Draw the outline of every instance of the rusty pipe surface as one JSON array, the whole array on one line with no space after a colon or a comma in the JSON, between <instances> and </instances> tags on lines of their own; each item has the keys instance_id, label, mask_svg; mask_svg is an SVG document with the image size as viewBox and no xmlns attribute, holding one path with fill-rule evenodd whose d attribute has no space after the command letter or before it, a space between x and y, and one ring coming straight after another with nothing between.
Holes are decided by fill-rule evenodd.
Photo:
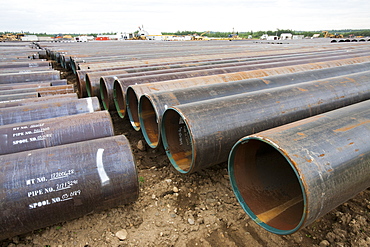
<instances>
[{"instance_id":1,"label":"rusty pipe surface","mask_svg":"<svg viewBox=\"0 0 370 247\"><path fill-rule=\"evenodd\" d=\"M86 98L52 103L41 103L23 106L0 108L0 125L3 125L30 121L50 118L77 114L98 111L100 110L99 100L95 97L90 98Z\"/></svg>"},{"instance_id":2,"label":"rusty pipe surface","mask_svg":"<svg viewBox=\"0 0 370 247\"><path fill-rule=\"evenodd\" d=\"M60 72L58 71L53 70L49 71L41 71L37 72L21 73L16 73L0 74L0 84L7 83L14 83L21 82L36 81L55 80L59 80L60 78Z\"/></svg>"},{"instance_id":3,"label":"rusty pipe surface","mask_svg":"<svg viewBox=\"0 0 370 247\"><path fill-rule=\"evenodd\" d=\"M33 121L6 125L0 126L0 155L48 147L88 140L106 137L114 135L113 123L109 114L107 111L98 111L90 113L83 113L79 114Z\"/></svg>"},{"instance_id":4,"label":"rusty pipe surface","mask_svg":"<svg viewBox=\"0 0 370 247\"><path fill-rule=\"evenodd\" d=\"M242 71L261 70L267 68L274 68L292 65L296 65L314 62L323 61L331 61L345 57L343 56L332 56L334 57L316 58L304 58L293 60L278 62L265 63L257 65L251 65L231 67L214 69L208 69L189 72L184 72L172 73L157 75L135 77L123 79L117 79L123 88L127 89L131 85L141 84L148 83L153 83L153 87L155 87L155 82L170 80L174 80L178 79L196 77L226 73L238 72ZM138 103L138 98L135 102L130 99L126 99L126 107L128 111L131 107L130 102L134 103L133 107L137 107ZM140 130L140 125L138 117L135 119L131 119L131 123L134 123L133 128L136 130ZM368 53L363 53L364 56Z\"/></svg>"},{"instance_id":5,"label":"rusty pipe surface","mask_svg":"<svg viewBox=\"0 0 370 247\"><path fill-rule=\"evenodd\" d=\"M83 216L92 212L96 212L132 202L137 200L139 192L138 178L134 159L130 145L124 135L114 136L52 147L4 155L0 155L0 179L1 183L0 192L2 200L0 206L0 239L4 239L51 225Z\"/></svg>"},{"instance_id":6,"label":"rusty pipe surface","mask_svg":"<svg viewBox=\"0 0 370 247\"><path fill-rule=\"evenodd\" d=\"M160 129L163 112L169 107L199 101L222 97L271 88L327 78L370 70L370 62L317 70L259 78L207 85L187 88L181 88L173 90L150 93L141 95L138 108L130 108L128 114L139 118L141 130L146 141L150 147L155 148L159 145L160 139ZM129 89L134 89L134 86L128 88L126 95L128 100L131 93L135 96L134 92ZM134 101L129 104L133 105Z\"/></svg>"},{"instance_id":7,"label":"rusty pipe surface","mask_svg":"<svg viewBox=\"0 0 370 247\"><path fill-rule=\"evenodd\" d=\"M46 87L51 85L51 83L49 82L41 82L39 83L16 83L4 84L0 84L0 90L7 90L22 89L27 89L41 87ZM5 94L1 91L0 91L0 93Z\"/></svg>"},{"instance_id":8,"label":"rusty pipe surface","mask_svg":"<svg viewBox=\"0 0 370 247\"><path fill-rule=\"evenodd\" d=\"M87 95L90 97L95 96L99 96L100 98L100 78L103 76L109 76L117 74L126 74L125 70L112 70L108 71L102 71L90 73L87 73L85 79L85 88L86 86Z\"/></svg>"},{"instance_id":9,"label":"rusty pipe surface","mask_svg":"<svg viewBox=\"0 0 370 247\"><path fill-rule=\"evenodd\" d=\"M226 161L233 144L244 136L265 130L352 104L366 100L370 98L370 72L362 72L349 75L308 82L236 95L170 107L163 114L161 127L162 141L168 157L173 166L181 173L191 173Z\"/></svg>"},{"instance_id":10,"label":"rusty pipe surface","mask_svg":"<svg viewBox=\"0 0 370 247\"><path fill-rule=\"evenodd\" d=\"M63 94L69 94L74 93L74 85L70 84L66 85L56 86L54 86L39 88L37 91L40 97Z\"/></svg>"},{"instance_id":11,"label":"rusty pipe surface","mask_svg":"<svg viewBox=\"0 0 370 247\"><path fill-rule=\"evenodd\" d=\"M48 85L44 84L37 84L32 87L31 88L32 84L29 85L29 87L23 88L9 89L5 89L1 88L1 83L0 86L0 95L19 94L26 93L35 92L39 93L40 96L46 95L59 94L73 93L74 91L74 86L70 84L69 85L53 86ZM11 87L10 85L8 88Z\"/></svg>"},{"instance_id":12,"label":"rusty pipe surface","mask_svg":"<svg viewBox=\"0 0 370 247\"><path fill-rule=\"evenodd\" d=\"M42 61L36 60L32 60L28 62L0 62L0 70L6 68L29 68L40 67L44 67L48 68L52 66L51 65L49 61Z\"/></svg>"},{"instance_id":13,"label":"rusty pipe surface","mask_svg":"<svg viewBox=\"0 0 370 247\"><path fill-rule=\"evenodd\" d=\"M0 102L16 100L19 100L31 98L37 98L39 96L37 92L27 92L29 93L14 94L0 95Z\"/></svg>"},{"instance_id":14,"label":"rusty pipe surface","mask_svg":"<svg viewBox=\"0 0 370 247\"><path fill-rule=\"evenodd\" d=\"M342 108L245 137L236 142L230 153L228 165L231 185L236 196L243 209L258 225L271 232L278 234L291 234L308 225L370 186L370 146L368 145L370 133L370 100Z\"/></svg>"},{"instance_id":15,"label":"rusty pipe surface","mask_svg":"<svg viewBox=\"0 0 370 247\"><path fill-rule=\"evenodd\" d=\"M299 56L308 55L312 53L304 53L283 54L267 56L258 56L250 57L252 56L223 60L221 59L202 62L186 62L159 64L145 64L138 66L112 67L105 68L92 70L93 69L83 70L77 70L76 72L78 84L81 89L82 95L86 95L86 74L89 73L89 80L92 81L97 80L91 77L91 76L98 73L104 72L106 74L102 74L99 76L107 76L111 75L113 76L117 75L121 75L125 73L134 73L148 71L161 70L174 68L189 67L193 67L203 65L230 63L244 61L261 59L268 59L276 57L284 57ZM324 55L336 52L345 52L343 51L333 51L328 51L316 52Z\"/></svg>"},{"instance_id":16,"label":"rusty pipe surface","mask_svg":"<svg viewBox=\"0 0 370 247\"><path fill-rule=\"evenodd\" d=\"M78 97L76 93L72 93L70 94L64 94L47 96L24 99L19 99L3 101L0 101L0 108L29 105L32 104L42 103L46 103L59 102L67 100L67 101L71 100L78 99Z\"/></svg>"},{"instance_id":17,"label":"rusty pipe surface","mask_svg":"<svg viewBox=\"0 0 370 247\"><path fill-rule=\"evenodd\" d=\"M219 74L228 73L258 69L282 66L305 63L310 62L335 60L335 59L369 55L369 52L360 52L350 52L343 54L335 54L335 56L326 56L324 57L320 54L309 55L303 56L285 57L270 59L255 60L251 59L251 61L221 64L197 66L193 67L187 67L172 69L158 70L136 73L115 74L114 76L126 87L132 85L169 80L173 80L177 79ZM99 89L100 91L100 82L98 77L99 73L93 73L91 76L88 72L85 77L87 94L89 96L100 96ZM103 74L109 72L100 72Z\"/></svg>"},{"instance_id":18,"label":"rusty pipe surface","mask_svg":"<svg viewBox=\"0 0 370 247\"><path fill-rule=\"evenodd\" d=\"M126 113L126 95L125 90L128 94L128 98L132 95L130 102L135 110L138 104L138 100L142 95L146 93L162 91L196 86L242 80L247 79L275 75L292 73L304 71L320 69L368 62L370 61L370 56L365 57L351 58L322 62L303 64L264 69L262 70L256 70L222 74L182 79L157 82L155 84L147 83L136 85L131 85L127 88L123 86L119 80L115 80L113 88L113 98L118 114L122 119ZM140 126L139 119L133 121L133 125ZM130 92L134 90L134 94ZM135 96L137 100L134 100Z\"/></svg>"}]
</instances>

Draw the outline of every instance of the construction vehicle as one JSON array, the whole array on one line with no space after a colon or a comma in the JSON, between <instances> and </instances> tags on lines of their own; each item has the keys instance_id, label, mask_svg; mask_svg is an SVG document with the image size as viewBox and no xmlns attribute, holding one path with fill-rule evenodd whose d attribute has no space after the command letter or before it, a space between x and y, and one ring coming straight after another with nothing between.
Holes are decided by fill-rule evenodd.
<instances>
[{"instance_id":1,"label":"construction vehicle","mask_svg":"<svg viewBox=\"0 0 370 247\"><path fill-rule=\"evenodd\" d=\"M138 29L139 30L133 33L134 34L129 34L130 40L146 40L148 35L150 34L148 32L144 30L143 26L143 24L141 28L139 25Z\"/></svg>"},{"instance_id":2,"label":"construction vehicle","mask_svg":"<svg viewBox=\"0 0 370 247\"><path fill-rule=\"evenodd\" d=\"M25 34L23 33L19 33L15 34L11 33L5 33L7 34L0 35L0 42L11 41L20 41L23 39L21 38L25 36Z\"/></svg>"},{"instance_id":3,"label":"construction vehicle","mask_svg":"<svg viewBox=\"0 0 370 247\"><path fill-rule=\"evenodd\" d=\"M322 31L324 34L324 38L343 38L343 35L341 34L332 34L327 31Z\"/></svg>"},{"instance_id":4,"label":"construction vehicle","mask_svg":"<svg viewBox=\"0 0 370 247\"><path fill-rule=\"evenodd\" d=\"M231 40L229 41L234 40L240 40L244 39L240 37L239 36L237 31L236 34L233 27L233 32L232 33L228 35L228 40Z\"/></svg>"},{"instance_id":5,"label":"construction vehicle","mask_svg":"<svg viewBox=\"0 0 370 247\"><path fill-rule=\"evenodd\" d=\"M209 33L210 33L210 31L206 31L200 34L201 35L194 34L192 35L191 40L211 40L207 37L202 35Z\"/></svg>"}]
</instances>

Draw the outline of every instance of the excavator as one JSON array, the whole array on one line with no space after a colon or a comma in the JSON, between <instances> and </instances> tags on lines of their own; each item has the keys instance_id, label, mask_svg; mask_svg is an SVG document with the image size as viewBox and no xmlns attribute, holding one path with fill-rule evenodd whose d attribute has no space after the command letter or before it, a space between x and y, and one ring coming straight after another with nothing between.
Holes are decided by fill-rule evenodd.
<instances>
[{"instance_id":1,"label":"excavator","mask_svg":"<svg viewBox=\"0 0 370 247\"><path fill-rule=\"evenodd\" d=\"M210 33L210 31L206 31L202 33L199 35L199 36L195 34L192 36L191 40L209 40L209 38L207 37L203 37L204 34Z\"/></svg>"},{"instance_id":2,"label":"excavator","mask_svg":"<svg viewBox=\"0 0 370 247\"><path fill-rule=\"evenodd\" d=\"M341 34L332 34L327 31L322 31L324 34L324 38L343 38L343 35Z\"/></svg>"}]
</instances>

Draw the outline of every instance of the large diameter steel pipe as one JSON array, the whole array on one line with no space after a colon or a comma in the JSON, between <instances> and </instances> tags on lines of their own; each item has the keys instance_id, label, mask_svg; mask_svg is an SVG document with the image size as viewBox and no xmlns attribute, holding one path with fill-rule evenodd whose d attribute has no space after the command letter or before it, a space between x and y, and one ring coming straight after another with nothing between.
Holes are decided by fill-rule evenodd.
<instances>
[{"instance_id":1,"label":"large diameter steel pipe","mask_svg":"<svg viewBox=\"0 0 370 247\"><path fill-rule=\"evenodd\" d=\"M133 116L137 115L139 119L141 130L146 141L150 147L155 148L159 145L160 139L160 128L163 112L169 107L188 103L233 95L242 93L255 91L282 86L326 78L370 70L370 63L357 64L317 70L281 75L264 77L263 78L243 80L226 83L222 83L172 90L146 94L141 96L138 108L130 108L128 114ZM128 88L126 95L129 100L130 93L134 93L135 85Z\"/></svg>"},{"instance_id":2,"label":"large diameter steel pipe","mask_svg":"<svg viewBox=\"0 0 370 247\"><path fill-rule=\"evenodd\" d=\"M25 93L36 92L41 96L51 95L56 94L62 94L73 93L74 91L74 86L70 84L68 85L55 86L51 86L46 84L32 84L25 88L7 89L2 89L0 85L0 95L17 94L21 94Z\"/></svg>"},{"instance_id":3,"label":"large diameter steel pipe","mask_svg":"<svg viewBox=\"0 0 370 247\"><path fill-rule=\"evenodd\" d=\"M234 143L244 136L258 132L322 113L365 100L370 99L370 71L338 77L264 90L186 104L168 108L163 115L161 128L163 144L170 162L180 173L190 173L226 161L229 153Z\"/></svg>"},{"instance_id":4,"label":"large diameter steel pipe","mask_svg":"<svg viewBox=\"0 0 370 247\"><path fill-rule=\"evenodd\" d=\"M0 83L16 83L20 82L37 81L55 80L59 80L60 78L60 72L58 71L53 70L51 71L42 71L38 72L22 73L15 74L11 73L7 74L0 74Z\"/></svg>"},{"instance_id":5,"label":"large diameter steel pipe","mask_svg":"<svg viewBox=\"0 0 370 247\"><path fill-rule=\"evenodd\" d=\"M239 80L261 77L271 75L284 74L317 69L323 68L327 68L370 61L370 57L363 57L365 58L343 59L323 62L303 64L293 65L289 66L275 67L264 69L258 69L250 71L246 71L207 76L193 77L193 78L162 81L154 83L148 83L126 86L119 80L114 81L114 89L113 98L117 111L121 113L120 116L123 117L126 110L127 110L132 124L135 130L140 130L140 124L138 114L134 113L138 107L138 101L142 95L146 93L179 88L184 88L201 85L206 85Z\"/></svg>"},{"instance_id":6,"label":"large diameter steel pipe","mask_svg":"<svg viewBox=\"0 0 370 247\"><path fill-rule=\"evenodd\" d=\"M36 92L30 92L28 93L14 94L0 95L0 102L6 102L16 100L20 100L24 99L35 98L39 97L38 93Z\"/></svg>"},{"instance_id":7,"label":"large diameter steel pipe","mask_svg":"<svg viewBox=\"0 0 370 247\"><path fill-rule=\"evenodd\" d=\"M110 77L113 75L121 75L127 73L135 73L149 71L162 70L174 68L193 67L203 65L220 64L237 62L246 61L269 59L279 57L291 57L309 55L313 53L302 53L292 54L284 54L268 56L260 57L257 56L253 57L239 58L224 60L212 60L205 62L188 62L172 64L158 65L142 65L142 67L128 67L130 66L122 67L111 67L99 70L80 70L76 71L78 88L80 93L80 97L84 97L87 96L86 81L85 77L87 77L86 74L89 73L88 78L90 85L92 81L97 81L98 77L94 76L101 72L100 77ZM325 51L323 55L330 54L335 52L339 53L344 51ZM94 92L89 88L89 89L93 97Z\"/></svg>"},{"instance_id":8,"label":"large diameter steel pipe","mask_svg":"<svg viewBox=\"0 0 370 247\"><path fill-rule=\"evenodd\" d=\"M115 77L107 77L103 78L103 76L100 80L100 98L103 106L105 110L115 110L115 106L113 98L114 97L113 94Z\"/></svg>"},{"instance_id":9,"label":"large diameter steel pipe","mask_svg":"<svg viewBox=\"0 0 370 247\"><path fill-rule=\"evenodd\" d=\"M8 238L61 222L67 221L94 212L107 209L132 202L138 198L139 188L136 168L129 142L123 135L102 138L81 142L5 155L0 155L0 180L2 185L0 189L1 200L0 209L0 239Z\"/></svg>"},{"instance_id":10,"label":"large diameter steel pipe","mask_svg":"<svg viewBox=\"0 0 370 247\"><path fill-rule=\"evenodd\" d=\"M37 91L40 97L50 96L52 95L69 94L74 93L74 85L70 84L67 85L55 86L40 88Z\"/></svg>"},{"instance_id":11,"label":"large diameter steel pipe","mask_svg":"<svg viewBox=\"0 0 370 247\"><path fill-rule=\"evenodd\" d=\"M229 172L231 185L238 200L246 213L259 225L271 232L278 234L291 234L310 224L336 207L370 186L370 146L368 145L370 133L370 100L363 102L272 129L249 136L244 137L235 144L230 153L229 160Z\"/></svg>"},{"instance_id":12,"label":"large diameter steel pipe","mask_svg":"<svg viewBox=\"0 0 370 247\"><path fill-rule=\"evenodd\" d=\"M108 71L104 71L92 72L93 73L88 72L86 75L85 79L85 83L87 94L90 97L95 96L99 96L100 98L100 78L103 76L114 76L118 74L126 74L128 73L124 70L112 70Z\"/></svg>"},{"instance_id":13,"label":"large diameter steel pipe","mask_svg":"<svg viewBox=\"0 0 370 247\"><path fill-rule=\"evenodd\" d=\"M50 82L44 82L40 83L16 83L4 84L0 84L0 94L6 94L6 91L9 91L14 90L15 94L17 91L16 91L17 89L20 94L22 92L19 90L27 90L31 91L31 88L35 88L46 87L51 86Z\"/></svg>"},{"instance_id":14,"label":"large diameter steel pipe","mask_svg":"<svg viewBox=\"0 0 370 247\"><path fill-rule=\"evenodd\" d=\"M0 109L0 125L3 125L30 121L64 116L90 112L99 111L100 109L99 100L95 97L90 98L86 98L67 101L51 103L44 103L13 107L3 108Z\"/></svg>"},{"instance_id":15,"label":"large diameter steel pipe","mask_svg":"<svg viewBox=\"0 0 370 247\"><path fill-rule=\"evenodd\" d=\"M29 62L14 62L0 63L0 69L7 68L29 68L40 67L44 67L49 68L51 65L49 61L44 61L32 60Z\"/></svg>"},{"instance_id":16,"label":"large diameter steel pipe","mask_svg":"<svg viewBox=\"0 0 370 247\"><path fill-rule=\"evenodd\" d=\"M34 98L24 99L9 100L5 101L0 101L0 108L10 107L19 106L23 106L33 104L41 103L45 103L60 102L66 100L70 100L77 99L78 97L76 93L72 93L70 94L64 94L48 96Z\"/></svg>"},{"instance_id":17,"label":"large diameter steel pipe","mask_svg":"<svg viewBox=\"0 0 370 247\"><path fill-rule=\"evenodd\" d=\"M67 116L45 119L35 121L12 124L0 126L0 155L54 146L76 142L112 136L115 135L111 118L107 111L98 111L96 112L79 114Z\"/></svg>"}]
</instances>

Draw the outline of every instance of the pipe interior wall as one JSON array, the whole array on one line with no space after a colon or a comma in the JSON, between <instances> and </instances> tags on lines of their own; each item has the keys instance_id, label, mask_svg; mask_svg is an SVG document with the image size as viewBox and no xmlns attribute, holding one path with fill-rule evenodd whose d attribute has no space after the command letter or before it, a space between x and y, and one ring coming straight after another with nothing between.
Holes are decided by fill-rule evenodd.
<instances>
[{"instance_id":1,"label":"pipe interior wall","mask_svg":"<svg viewBox=\"0 0 370 247\"><path fill-rule=\"evenodd\" d=\"M234 192L239 202L247 214L259 225L269 231L279 234L291 234L306 226L370 186L370 148L367 144L367 138L370 134L370 101L356 104L252 135L244 137L235 143L230 153L229 160L229 169L230 181Z\"/></svg>"}]
</instances>

